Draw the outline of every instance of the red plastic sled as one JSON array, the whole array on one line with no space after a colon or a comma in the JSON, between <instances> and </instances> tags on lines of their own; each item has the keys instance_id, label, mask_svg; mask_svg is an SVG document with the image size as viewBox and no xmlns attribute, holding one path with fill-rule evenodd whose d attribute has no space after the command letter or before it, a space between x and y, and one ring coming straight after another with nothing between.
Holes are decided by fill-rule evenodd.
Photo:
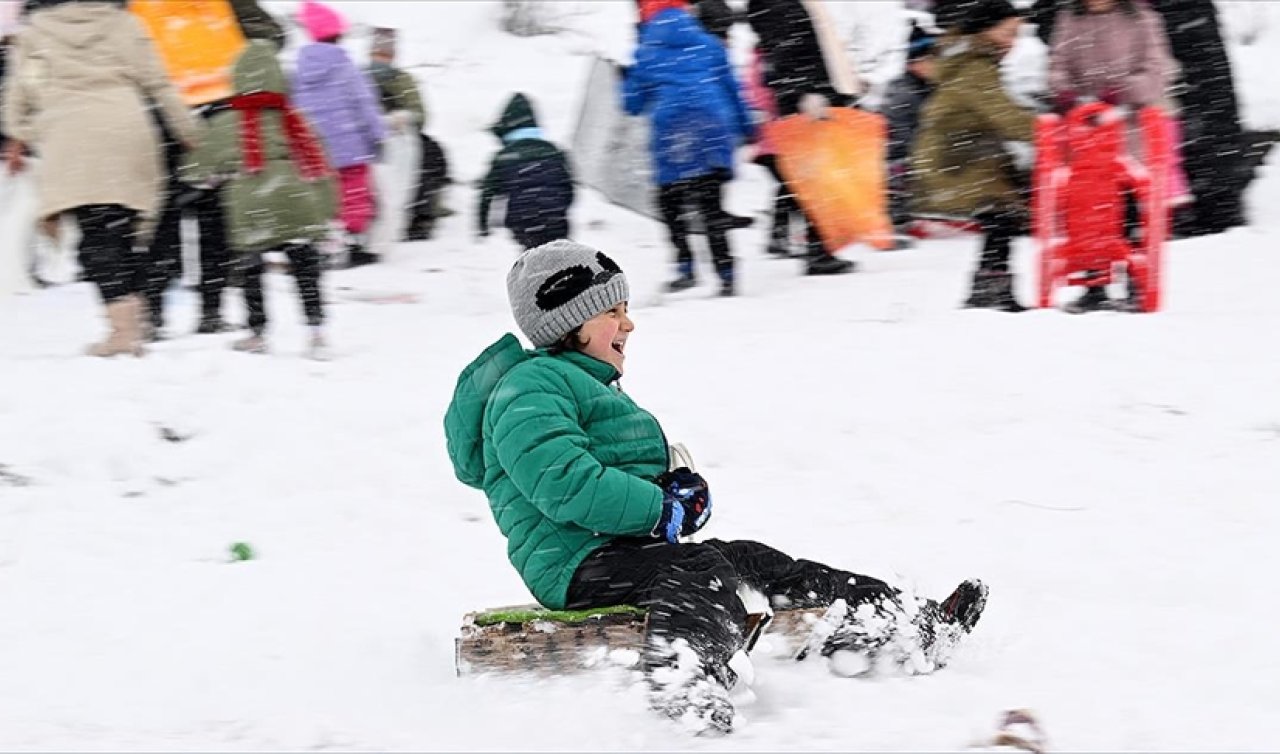
<instances>
[{"instance_id":1,"label":"red plastic sled","mask_svg":"<svg viewBox=\"0 0 1280 754\"><path fill-rule=\"evenodd\" d=\"M1171 152L1165 114L1158 107L1143 108L1138 117L1143 162L1133 159L1126 144L1128 123L1109 104L1093 103L1073 109L1065 120L1055 115L1040 115L1037 124L1037 158L1033 204L1033 231L1040 253L1039 306L1050 307L1055 288L1070 285L1104 285L1111 282L1116 270L1123 265L1131 285L1136 288L1138 308L1145 313L1159 310L1161 298L1161 269L1163 246L1168 237L1170 213L1166 200ZM1139 210L1140 240L1132 243L1125 235L1125 193L1132 192Z\"/></svg>"}]
</instances>

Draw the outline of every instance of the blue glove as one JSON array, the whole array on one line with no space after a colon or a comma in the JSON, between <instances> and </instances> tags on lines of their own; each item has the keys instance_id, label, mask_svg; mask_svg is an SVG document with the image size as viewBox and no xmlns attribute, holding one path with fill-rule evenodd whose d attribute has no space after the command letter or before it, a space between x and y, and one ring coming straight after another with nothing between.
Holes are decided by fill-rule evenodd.
<instances>
[{"instance_id":1,"label":"blue glove","mask_svg":"<svg viewBox=\"0 0 1280 754\"><path fill-rule=\"evenodd\" d=\"M663 513L653 533L673 543L681 536L689 536L704 527L710 517L712 501L707 483L700 475L684 467L663 474L656 480L664 492Z\"/></svg>"},{"instance_id":2,"label":"blue glove","mask_svg":"<svg viewBox=\"0 0 1280 754\"><path fill-rule=\"evenodd\" d=\"M672 497L664 494L662 505L662 513L658 522L652 532L653 536L663 539L672 544L677 544L683 527L684 515L684 507L679 501Z\"/></svg>"}]
</instances>

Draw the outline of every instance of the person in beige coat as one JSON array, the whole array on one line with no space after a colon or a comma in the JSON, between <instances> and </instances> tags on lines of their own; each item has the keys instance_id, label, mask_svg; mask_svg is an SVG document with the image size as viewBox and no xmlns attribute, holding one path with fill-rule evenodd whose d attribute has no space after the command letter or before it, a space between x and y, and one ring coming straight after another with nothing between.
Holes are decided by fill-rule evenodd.
<instances>
[{"instance_id":1,"label":"person in beige coat","mask_svg":"<svg viewBox=\"0 0 1280 754\"><path fill-rule=\"evenodd\" d=\"M106 339L88 349L91 355L141 354L141 286L146 271L139 268L146 256L137 249L157 213L162 185L158 134L147 110L152 102L159 107L168 125L186 142L195 144L199 129L166 75L152 42L139 21L117 2L70 0L43 0L28 17L28 27L17 35L0 111L0 129L12 138L4 156L10 172L21 170L27 149L42 160L36 180L40 220L47 223L66 213L74 215L81 232L79 259L87 279L98 286L112 330Z\"/></svg>"}]
</instances>

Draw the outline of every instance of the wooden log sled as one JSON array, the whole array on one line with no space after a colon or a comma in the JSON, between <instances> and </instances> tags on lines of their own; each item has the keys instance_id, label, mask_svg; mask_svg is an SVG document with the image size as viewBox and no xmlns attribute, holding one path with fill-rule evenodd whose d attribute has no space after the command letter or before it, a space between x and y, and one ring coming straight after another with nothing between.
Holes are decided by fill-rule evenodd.
<instances>
[{"instance_id":1,"label":"wooden log sled","mask_svg":"<svg viewBox=\"0 0 1280 754\"><path fill-rule=\"evenodd\" d=\"M460 634L455 642L457 674L461 676L485 673L551 675L572 674L605 665L629 665L634 663L643 647L647 626L647 611L629 605L578 611L550 611L535 605L523 605L469 613L464 616ZM812 626L825 613L825 607L749 613L747 624L747 651L752 651L763 634L783 639L792 649L798 649L810 635Z\"/></svg>"}]
</instances>

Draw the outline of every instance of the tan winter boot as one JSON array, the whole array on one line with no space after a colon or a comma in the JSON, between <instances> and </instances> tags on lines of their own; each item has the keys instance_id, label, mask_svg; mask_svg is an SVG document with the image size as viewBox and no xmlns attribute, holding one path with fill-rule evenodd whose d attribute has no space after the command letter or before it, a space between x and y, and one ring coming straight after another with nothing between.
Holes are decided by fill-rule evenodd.
<instances>
[{"instance_id":1,"label":"tan winter boot","mask_svg":"<svg viewBox=\"0 0 1280 754\"><path fill-rule=\"evenodd\" d=\"M143 307L141 298L135 295L129 295L116 299L105 306L110 331L104 340L91 346L87 350L88 356L107 357L124 354L131 354L138 357L145 355L141 339L141 319Z\"/></svg>"},{"instance_id":2,"label":"tan winter boot","mask_svg":"<svg viewBox=\"0 0 1280 754\"><path fill-rule=\"evenodd\" d=\"M231 347L234 351L253 354L266 354L268 350L264 335L261 332L255 331L248 335L232 342Z\"/></svg>"}]
</instances>

